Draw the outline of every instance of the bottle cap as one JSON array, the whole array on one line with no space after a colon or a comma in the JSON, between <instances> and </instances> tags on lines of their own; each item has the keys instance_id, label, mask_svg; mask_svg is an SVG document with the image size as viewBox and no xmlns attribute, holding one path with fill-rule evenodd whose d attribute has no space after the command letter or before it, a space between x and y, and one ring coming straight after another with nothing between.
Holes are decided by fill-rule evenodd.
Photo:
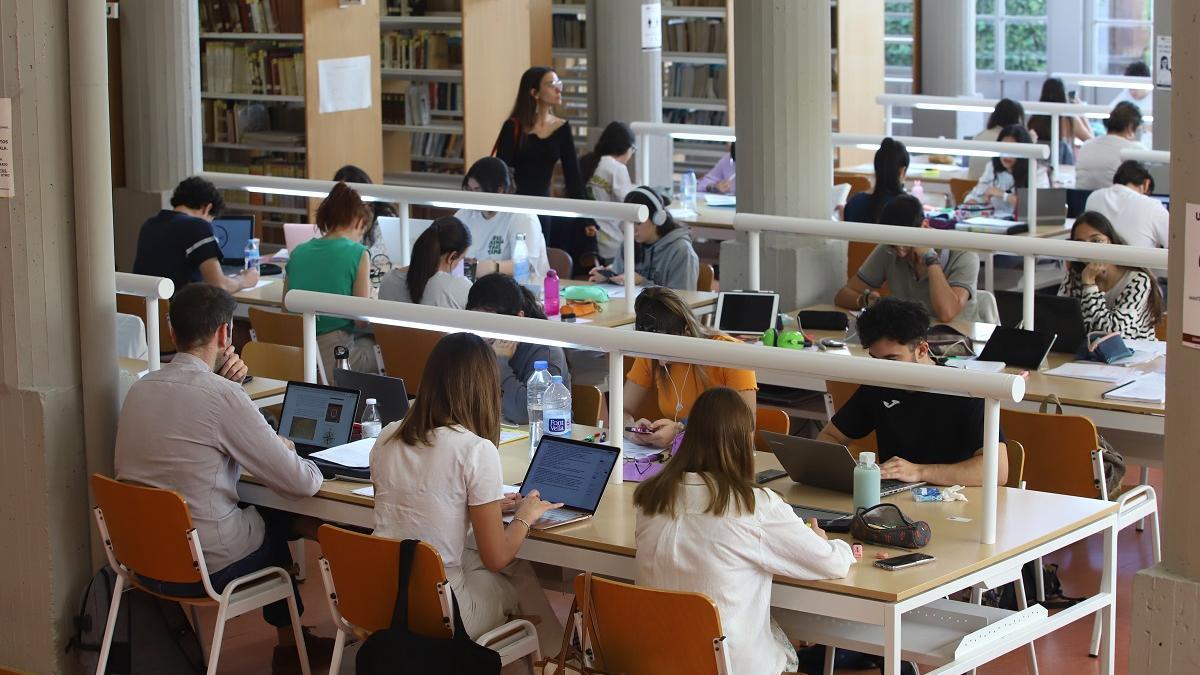
<instances>
[{"instance_id":1,"label":"bottle cap","mask_svg":"<svg viewBox=\"0 0 1200 675\"><path fill-rule=\"evenodd\" d=\"M549 269L547 272L547 278L558 278L558 274L556 270L554 269Z\"/></svg>"},{"instance_id":2,"label":"bottle cap","mask_svg":"<svg viewBox=\"0 0 1200 675\"><path fill-rule=\"evenodd\" d=\"M376 405L377 403L376 399L374 398L367 398L365 404L368 405Z\"/></svg>"},{"instance_id":3,"label":"bottle cap","mask_svg":"<svg viewBox=\"0 0 1200 675\"><path fill-rule=\"evenodd\" d=\"M552 383L561 383L562 381L562 376L560 375L552 375Z\"/></svg>"},{"instance_id":4,"label":"bottle cap","mask_svg":"<svg viewBox=\"0 0 1200 675\"><path fill-rule=\"evenodd\" d=\"M875 464L875 452L861 452L859 455L859 463L870 466Z\"/></svg>"},{"instance_id":5,"label":"bottle cap","mask_svg":"<svg viewBox=\"0 0 1200 675\"><path fill-rule=\"evenodd\" d=\"M538 360L534 362L534 366L535 370L548 370L548 362L544 360Z\"/></svg>"}]
</instances>

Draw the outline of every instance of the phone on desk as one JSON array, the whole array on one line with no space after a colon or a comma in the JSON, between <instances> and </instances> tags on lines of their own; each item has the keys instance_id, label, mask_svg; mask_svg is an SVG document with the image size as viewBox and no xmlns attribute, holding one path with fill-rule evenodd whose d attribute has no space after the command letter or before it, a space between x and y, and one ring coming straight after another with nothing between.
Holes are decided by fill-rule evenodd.
<instances>
[{"instance_id":1,"label":"phone on desk","mask_svg":"<svg viewBox=\"0 0 1200 675\"><path fill-rule=\"evenodd\" d=\"M755 479L757 484L761 485L782 477L788 475L786 471L779 469L767 469L757 473Z\"/></svg>"},{"instance_id":2,"label":"phone on desk","mask_svg":"<svg viewBox=\"0 0 1200 675\"><path fill-rule=\"evenodd\" d=\"M913 553L892 558L888 558L875 561L874 565L885 570L894 571L925 564L933 562L936 558L930 555L921 553Z\"/></svg>"},{"instance_id":3,"label":"phone on desk","mask_svg":"<svg viewBox=\"0 0 1200 675\"><path fill-rule=\"evenodd\" d=\"M605 278L610 279L616 276L616 272L609 268L599 268L595 271Z\"/></svg>"}]
</instances>

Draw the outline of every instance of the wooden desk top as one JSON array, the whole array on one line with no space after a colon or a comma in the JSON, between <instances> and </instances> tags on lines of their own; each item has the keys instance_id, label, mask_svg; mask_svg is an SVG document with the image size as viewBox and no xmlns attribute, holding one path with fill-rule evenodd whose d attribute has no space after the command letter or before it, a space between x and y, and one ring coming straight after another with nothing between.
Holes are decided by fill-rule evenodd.
<instances>
[{"instance_id":1,"label":"wooden desk top","mask_svg":"<svg viewBox=\"0 0 1200 675\"><path fill-rule=\"evenodd\" d=\"M284 288L285 284L282 276L271 278L271 282L257 288L238 291L233 296L239 303L249 305L273 307L278 308L282 307Z\"/></svg>"},{"instance_id":2,"label":"wooden desk top","mask_svg":"<svg viewBox=\"0 0 1200 675\"><path fill-rule=\"evenodd\" d=\"M256 376L243 387L252 400L258 400L284 394L286 390L287 383L279 380ZM119 369L136 375L148 368L148 361L123 357L119 359Z\"/></svg>"},{"instance_id":3,"label":"wooden desk top","mask_svg":"<svg viewBox=\"0 0 1200 675\"><path fill-rule=\"evenodd\" d=\"M711 207L704 203L701 195L694 215L674 216L676 221L684 224L711 229L734 230L733 219L737 209L730 207Z\"/></svg>"}]
</instances>

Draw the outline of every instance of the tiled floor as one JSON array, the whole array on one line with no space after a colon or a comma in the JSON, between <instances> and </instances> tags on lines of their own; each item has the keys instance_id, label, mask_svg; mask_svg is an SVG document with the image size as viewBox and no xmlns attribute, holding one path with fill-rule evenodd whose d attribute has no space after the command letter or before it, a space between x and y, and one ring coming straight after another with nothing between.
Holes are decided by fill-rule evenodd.
<instances>
[{"instance_id":1,"label":"tiled floor","mask_svg":"<svg viewBox=\"0 0 1200 675\"><path fill-rule=\"evenodd\" d=\"M224 674L269 674L274 632L256 613L234 619L227 630L219 671ZM1135 572L1153 563L1150 530L1141 533L1129 528L1120 534L1119 561L1116 673L1127 673L1132 578ZM1085 675L1099 672L1098 661L1087 656L1092 624L1091 620L1081 621L1036 642L1040 672ZM1059 563L1065 595L1076 597L1091 594L1098 586L1102 539L1097 536L1062 551L1046 560ZM334 632L316 565L318 548L314 542L305 547L310 577L301 587L306 607L304 624L314 626L318 634L332 636ZM1025 650L1018 649L978 671L985 674L1027 673ZM202 614L204 626L203 640L207 644L211 631L212 613ZM564 596L556 604L564 614L569 606L569 599ZM350 653L342 673L352 673L353 654ZM1152 482L1161 491L1161 474L1156 471L1152 473ZM314 664L314 672L324 672L328 664ZM1130 476L1135 475L1136 467L1130 467Z\"/></svg>"}]
</instances>

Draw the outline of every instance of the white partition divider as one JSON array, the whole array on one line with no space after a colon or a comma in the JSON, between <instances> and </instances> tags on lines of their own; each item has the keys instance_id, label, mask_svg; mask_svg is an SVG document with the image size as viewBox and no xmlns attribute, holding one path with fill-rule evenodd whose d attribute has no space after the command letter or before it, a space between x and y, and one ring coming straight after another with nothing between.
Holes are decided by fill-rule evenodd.
<instances>
[{"instance_id":1,"label":"white partition divider","mask_svg":"<svg viewBox=\"0 0 1200 675\"><path fill-rule=\"evenodd\" d=\"M1083 87L1153 91L1153 78L1147 77L1085 73L1061 73L1055 72L1050 76L1060 78L1065 84L1075 84Z\"/></svg>"},{"instance_id":2,"label":"white partition divider","mask_svg":"<svg viewBox=\"0 0 1200 675\"><path fill-rule=\"evenodd\" d=\"M1000 402L1018 402L1024 397L1025 381L1019 376L1001 373L986 373L913 364L710 340L473 312L413 304L292 290L283 299L287 310L304 314L305 378L312 383L316 378L316 314L333 315L433 330L471 332L481 336L561 346L588 348L608 353L610 368L610 444L620 447L623 439L618 431L623 415L621 388L624 355L666 358L700 364L791 372L842 381L932 391L985 398L985 418L982 543L995 544L999 449L998 424ZM621 482L621 467L614 468L613 482Z\"/></svg>"},{"instance_id":3,"label":"white partition divider","mask_svg":"<svg viewBox=\"0 0 1200 675\"><path fill-rule=\"evenodd\" d=\"M159 314L158 305L159 300L170 299L174 292L174 282L167 278L116 272L115 277L116 293L144 297L146 305L146 317L145 321L147 344L148 370L153 371L160 368Z\"/></svg>"},{"instance_id":4,"label":"white partition divider","mask_svg":"<svg viewBox=\"0 0 1200 675\"><path fill-rule=\"evenodd\" d=\"M673 139L684 140L695 140L721 142L732 142L736 140L735 128L731 126L661 123L636 121L629 124L635 135L637 146L641 151L637 153L637 175L639 181L645 181L645 177L650 175L650 153L646 150L651 146L646 140L652 136L667 136Z\"/></svg>"},{"instance_id":5,"label":"white partition divider","mask_svg":"<svg viewBox=\"0 0 1200 675\"><path fill-rule=\"evenodd\" d=\"M453 209L462 208L566 217L581 217L623 220L628 223L645 221L649 216L648 208L643 205L596 201L463 191L410 186L352 183L352 187L368 200L396 203L399 211L402 249L401 266L408 266L410 255L409 222L409 206L414 204ZM332 181L210 172L201 172L200 176L219 188L244 190L252 192L318 198L324 198L336 183ZM627 310L632 313L635 295L633 273L625 275L625 291ZM632 271L635 265L632 246L626 246L625 269ZM627 241L632 242L632 227L626 227Z\"/></svg>"},{"instance_id":6,"label":"white partition divider","mask_svg":"<svg viewBox=\"0 0 1200 675\"><path fill-rule=\"evenodd\" d=\"M1122 161L1132 160L1142 162L1148 164L1170 164L1171 155L1170 151L1153 150L1134 148L1127 148L1120 151L1120 157Z\"/></svg>"}]
</instances>

